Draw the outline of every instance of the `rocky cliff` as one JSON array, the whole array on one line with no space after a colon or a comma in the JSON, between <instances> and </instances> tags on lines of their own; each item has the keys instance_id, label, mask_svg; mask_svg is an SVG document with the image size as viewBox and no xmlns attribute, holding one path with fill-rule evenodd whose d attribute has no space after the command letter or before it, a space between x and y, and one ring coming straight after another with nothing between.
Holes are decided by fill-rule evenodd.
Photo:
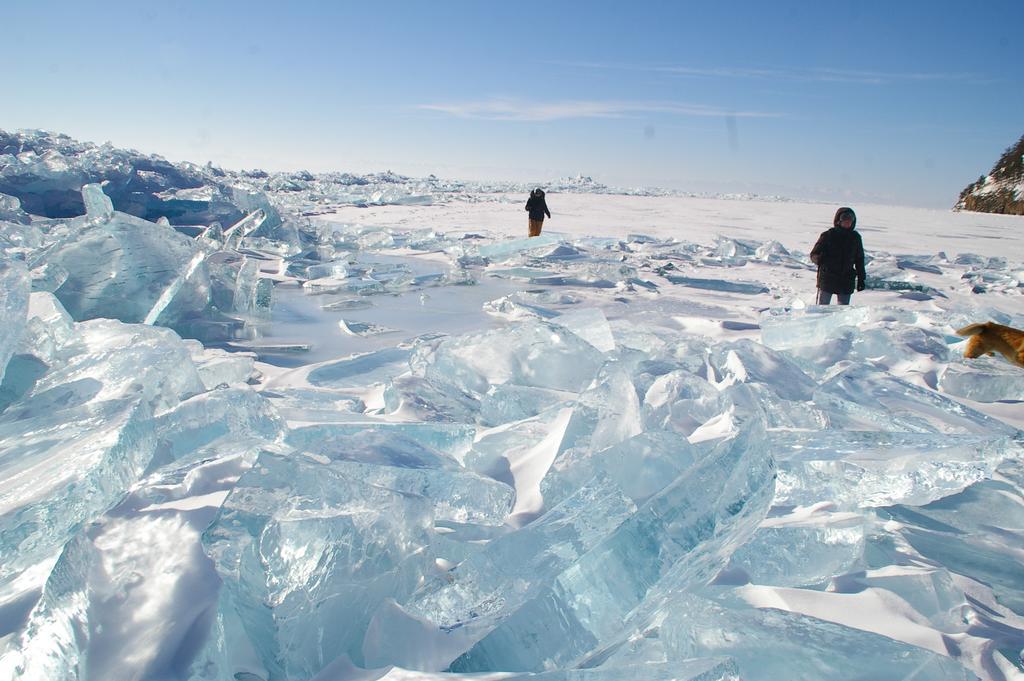
<instances>
[{"instance_id":1,"label":"rocky cliff","mask_svg":"<svg viewBox=\"0 0 1024 681\"><path fill-rule=\"evenodd\" d=\"M981 177L962 191L954 209L982 212L1024 215L1024 135L1016 143L1006 150L987 175Z\"/></svg>"}]
</instances>

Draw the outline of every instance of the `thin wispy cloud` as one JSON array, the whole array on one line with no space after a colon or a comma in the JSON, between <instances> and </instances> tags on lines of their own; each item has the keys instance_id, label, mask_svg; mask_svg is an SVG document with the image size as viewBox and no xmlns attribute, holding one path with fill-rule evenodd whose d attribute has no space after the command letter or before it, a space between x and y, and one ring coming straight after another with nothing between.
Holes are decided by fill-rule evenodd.
<instances>
[{"instance_id":1,"label":"thin wispy cloud","mask_svg":"<svg viewBox=\"0 0 1024 681\"><path fill-rule=\"evenodd\" d=\"M876 85L911 82L977 81L978 75L966 73L890 72L826 68L788 69L731 67L697 67L674 65L637 65L591 62L550 62L558 65L578 68L656 73L684 77L777 80L808 82L829 82Z\"/></svg>"},{"instance_id":2,"label":"thin wispy cloud","mask_svg":"<svg viewBox=\"0 0 1024 681\"><path fill-rule=\"evenodd\" d=\"M422 104L417 109L439 112L462 118L475 119L532 122L587 118L623 118L654 114L705 117L781 117L778 113L732 110L702 105L668 102L571 100L548 102L536 102L507 98L490 98L484 100Z\"/></svg>"}]
</instances>

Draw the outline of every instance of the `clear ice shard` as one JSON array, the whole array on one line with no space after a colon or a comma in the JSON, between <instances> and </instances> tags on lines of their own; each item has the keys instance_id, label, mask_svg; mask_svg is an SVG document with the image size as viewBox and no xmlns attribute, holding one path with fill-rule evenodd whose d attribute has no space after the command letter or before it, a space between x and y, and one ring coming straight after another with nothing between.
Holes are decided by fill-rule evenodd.
<instances>
[{"instance_id":1,"label":"clear ice shard","mask_svg":"<svg viewBox=\"0 0 1024 681\"><path fill-rule=\"evenodd\" d=\"M489 670L536 671L568 666L598 646L599 642L621 630L630 615L652 592L690 588L707 582L724 564L733 550L750 536L765 513L774 491L774 465L763 443L763 432L752 426L737 437L721 443L716 450L638 507L603 473L536 521L495 541L450 572L448 578L423 587L406 605L407 611L447 629L469 627L483 637L450 665L451 671L465 672Z\"/></svg>"},{"instance_id":2,"label":"clear ice shard","mask_svg":"<svg viewBox=\"0 0 1024 681\"><path fill-rule=\"evenodd\" d=\"M386 334L396 332L396 329L366 322L348 321L342 319L337 322L340 330L347 335L359 337L366 337Z\"/></svg>"},{"instance_id":3,"label":"clear ice shard","mask_svg":"<svg viewBox=\"0 0 1024 681\"><path fill-rule=\"evenodd\" d=\"M340 390L312 388L294 388L286 387L262 391L263 395L271 399L278 411L284 418L295 421L316 422L327 422L344 420L352 415L365 414L366 405L359 395Z\"/></svg>"},{"instance_id":4,"label":"clear ice shard","mask_svg":"<svg viewBox=\"0 0 1024 681\"><path fill-rule=\"evenodd\" d=\"M916 678L942 679L968 681L977 678L957 661L943 655L880 635L843 626L797 613L769 608L755 609L743 603L725 603L692 593L680 592L670 596L647 627L608 645L585 663L583 667L624 666L639 662L683 660L702 657L727 656L735 661L739 669L739 678L752 681L775 681L779 679L826 679L840 681L857 681L867 678L880 681L899 681Z\"/></svg>"},{"instance_id":5,"label":"clear ice shard","mask_svg":"<svg viewBox=\"0 0 1024 681\"><path fill-rule=\"evenodd\" d=\"M687 370L677 369L658 375L651 383L643 396L642 411L646 427L653 430L672 430L688 436L700 426L724 411L721 394L711 383Z\"/></svg>"},{"instance_id":6,"label":"clear ice shard","mask_svg":"<svg viewBox=\"0 0 1024 681\"><path fill-rule=\"evenodd\" d=\"M347 260L340 260L331 262L308 266L305 273L308 279L330 278L335 279L343 279L348 276L351 263Z\"/></svg>"},{"instance_id":7,"label":"clear ice shard","mask_svg":"<svg viewBox=\"0 0 1024 681\"><path fill-rule=\"evenodd\" d=\"M476 250L478 255L493 261L504 260L514 257L522 253L550 247L559 243L560 239L556 236L549 234L544 234L538 237L515 239L481 246Z\"/></svg>"},{"instance_id":8,"label":"clear ice shard","mask_svg":"<svg viewBox=\"0 0 1024 681\"><path fill-rule=\"evenodd\" d=\"M338 470L367 483L411 495L423 497L431 503L436 523L468 525L502 526L512 509L515 498L514 490L510 486L468 471L460 471L367 464L350 461L335 461L335 466Z\"/></svg>"},{"instance_id":9,"label":"clear ice shard","mask_svg":"<svg viewBox=\"0 0 1024 681\"><path fill-rule=\"evenodd\" d=\"M0 583L5 583L20 572L57 551L69 540L80 524L111 507L144 471L157 447L150 406L140 400L123 397L56 408L50 400L31 398L7 410L0 418L0 441L5 443L0 459L0 545L5 546L5 557L0 568Z\"/></svg>"},{"instance_id":10,"label":"clear ice shard","mask_svg":"<svg viewBox=\"0 0 1024 681\"><path fill-rule=\"evenodd\" d=\"M492 385L479 401L479 422L486 427L497 426L534 417L547 410L575 399L575 394L569 392L508 384Z\"/></svg>"},{"instance_id":11,"label":"clear ice shard","mask_svg":"<svg viewBox=\"0 0 1024 681\"><path fill-rule=\"evenodd\" d=\"M699 453L685 438L674 432L646 431L603 449L596 451L586 448L568 450L558 458L541 483L541 490L546 503L553 504L568 496L592 477L599 474L607 475L637 504L641 504L676 479L699 459Z\"/></svg>"},{"instance_id":12,"label":"clear ice shard","mask_svg":"<svg viewBox=\"0 0 1024 681\"><path fill-rule=\"evenodd\" d=\"M287 435L287 444L302 450L335 459L416 468L453 468L463 459L472 445L476 431L475 426L467 424L435 422L379 422L358 421L339 423L326 423L292 428Z\"/></svg>"},{"instance_id":13,"label":"clear ice shard","mask_svg":"<svg viewBox=\"0 0 1024 681\"><path fill-rule=\"evenodd\" d=\"M782 399L792 401L805 401L810 399L816 385L814 381L782 353L747 339L721 345L712 352L709 358L709 363L716 376L716 383L720 389L739 383L758 383L766 385Z\"/></svg>"},{"instance_id":14,"label":"clear ice shard","mask_svg":"<svg viewBox=\"0 0 1024 681\"><path fill-rule=\"evenodd\" d=\"M626 370L613 364L599 373L589 388L581 393L574 405L572 416L562 441L561 448L581 448L591 451L601 450L619 443L643 432L643 424L637 392Z\"/></svg>"},{"instance_id":15,"label":"clear ice shard","mask_svg":"<svg viewBox=\"0 0 1024 681\"><path fill-rule=\"evenodd\" d=\"M893 328L870 328L855 336L851 348L850 358L876 362L880 365L886 366L920 357L926 358L932 362L948 362L950 358L950 348L940 334L913 326L906 326L901 324Z\"/></svg>"},{"instance_id":16,"label":"clear ice shard","mask_svg":"<svg viewBox=\"0 0 1024 681\"><path fill-rule=\"evenodd\" d=\"M671 283L700 289L756 295L770 292L762 283L730 281L721 279L698 278L676 275L665 275Z\"/></svg>"},{"instance_id":17,"label":"clear ice shard","mask_svg":"<svg viewBox=\"0 0 1024 681\"><path fill-rule=\"evenodd\" d=\"M24 331L28 318L30 287L28 275L23 265L16 262L0 259L0 381L4 376L5 369Z\"/></svg>"},{"instance_id":18,"label":"clear ice shard","mask_svg":"<svg viewBox=\"0 0 1024 681\"><path fill-rule=\"evenodd\" d=\"M42 414L44 404L51 408L130 396L143 400L155 411L171 408L186 397L203 392L204 388L186 347L179 337L169 329L122 323L115 320L97 319L75 324L73 334L60 348L45 374L35 383L24 404L16 405L20 414Z\"/></svg>"},{"instance_id":19,"label":"clear ice shard","mask_svg":"<svg viewBox=\"0 0 1024 681\"><path fill-rule=\"evenodd\" d=\"M0 412L12 403L24 397L55 360L56 354L74 332L74 322L52 294L44 292L32 292L28 298L28 317L19 341L15 346L0 383ZM13 322L8 331L18 327Z\"/></svg>"},{"instance_id":20,"label":"clear ice shard","mask_svg":"<svg viewBox=\"0 0 1024 681\"><path fill-rule=\"evenodd\" d=\"M818 377L827 377L837 363L864 363L882 369L918 364L926 366L949 361L951 355L950 338L930 328L933 322L926 317L922 321L917 313L909 310L887 307L873 308L836 306L814 307L799 311L772 310L761 316L762 343L775 349L784 351L806 371Z\"/></svg>"},{"instance_id":21,"label":"clear ice shard","mask_svg":"<svg viewBox=\"0 0 1024 681\"><path fill-rule=\"evenodd\" d=\"M409 374L396 377L385 386L384 396L386 413L390 415L399 415L403 419L422 421L443 421L469 423L474 421L481 408L481 401L469 394L448 390L446 385L437 386L428 379Z\"/></svg>"},{"instance_id":22,"label":"clear ice shard","mask_svg":"<svg viewBox=\"0 0 1024 681\"><path fill-rule=\"evenodd\" d=\"M550 320L554 324L566 328L602 352L613 352L616 347L614 338L609 324L604 314L598 308L584 308L566 312Z\"/></svg>"},{"instance_id":23,"label":"clear ice shard","mask_svg":"<svg viewBox=\"0 0 1024 681\"><path fill-rule=\"evenodd\" d=\"M97 222L102 222L107 221L114 217L114 209L111 201L102 190L101 185L93 183L83 185L82 190L82 196L87 216L92 221Z\"/></svg>"},{"instance_id":24,"label":"clear ice shard","mask_svg":"<svg viewBox=\"0 0 1024 681\"><path fill-rule=\"evenodd\" d=\"M204 514L203 510L179 514L166 511L131 513L141 505L134 491L113 513L97 519L72 538L61 552L24 626L5 653L0 651L0 678L24 681L64 681L68 679L143 678L170 656L179 643L197 630L206 630L215 596L209 592L216 575L202 552L198 528L182 516ZM203 479L202 467L191 467L186 477ZM197 517L196 525L205 524Z\"/></svg>"},{"instance_id":25,"label":"clear ice shard","mask_svg":"<svg viewBox=\"0 0 1024 681\"><path fill-rule=\"evenodd\" d=\"M462 390L484 395L492 385L505 384L579 392L588 387L604 360L603 353L566 328L539 321L527 321L510 328L447 339L439 346L431 363L427 366L425 375L437 384L451 384Z\"/></svg>"},{"instance_id":26,"label":"clear ice shard","mask_svg":"<svg viewBox=\"0 0 1024 681\"><path fill-rule=\"evenodd\" d=\"M547 463L542 467L546 471L561 449L563 435L572 411L569 403L553 406L527 418L506 422L492 428L478 432L477 436L463 462L467 468L499 480L514 480L516 473L512 468L516 461L529 461L531 454L538 457L538 463ZM527 465L525 471L534 473L535 493L539 498L540 466Z\"/></svg>"},{"instance_id":27,"label":"clear ice shard","mask_svg":"<svg viewBox=\"0 0 1024 681\"><path fill-rule=\"evenodd\" d=\"M266 212L261 209L257 209L244 217L224 231L222 239L227 247L239 248L242 239L259 228L267 218Z\"/></svg>"},{"instance_id":28,"label":"clear ice shard","mask_svg":"<svg viewBox=\"0 0 1024 681\"><path fill-rule=\"evenodd\" d=\"M248 315L256 318L269 319L271 313L273 284L271 280L260 277L259 260L247 257L242 260L235 283L233 302L233 311L241 315Z\"/></svg>"},{"instance_id":29,"label":"clear ice shard","mask_svg":"<svg viewBox=\"0 0 1024 681\"><path fill-rule=\"evenodd\" d=\"M0 675L13 681L59 681L76 677L78 671L88 665L88 647L93 634L89 620L90 601L88 591L90 573L97 568L96 551L86 537L80 534L67 543L46 582L26 626L13 645L5 651L0 648Z\"/></svg>"},{"instance_id":30,"label":"clear ice shard","mask_svg":"<svg viewBox=\"0 0 1024 681\"><path fill-rule=\"evenodd\" d=\"M150 325L155 324L163 318L165 312L172 304L181 291L196 277L208 254L202 250L198 250L192 257L189 262L167 286L160 294L153 306L141 322ZM174 320L166 320L173 324Z\"/></svg>"},{"instance_id":31,"label":"clear ice shard","mask_svg":"<svg viewBox=\"0 0 1024 681\"><path fill-rule=\"evenodd\" d=\"M378 382L383 383L399 373L408 370L409 360L413 353L409 347L391 347L383 349L354 355L343 359L326 362L312 369L308 375L308 380L313 386L323 388L341 388L360 387Z\"/></svg>"},{"instance_id":32,"label":"clear ice shard","mask_svg":"<svg viewBox=\"0 0 1024 681\"><path fill-rule=\"evenodd\" d=\"M778 351L804 346L819 346L835 336L841 328L851 326L855 327L869 318L869 308L858 306L813 306L799 313L787 311L770 311L761 317L761 343Z\"/></svg>"},{"instance_id":33,"label":"clear ice shard","mask_svg":"<svg viewBox=\"0 0 1024 681\"><path fill-rule=\"evenodd\" d=\"M199 451L215 442L246 439L264 441L269 444L282 441L288 428L268 399L248 388L235 387L212 390L189 398L158 416L156 422L159 445L158 457L161 464L177 460Z\"/></svg>"},{"instance_id":34,"label":"clear ice shard","mask_svg":"<svg viewBox=\"0 0 1024 681\"><path fill-rule=\"evenodd\" d=\"M818 387L814 392L813 403L828 414L831 429L904 431L909 432L961 434L992 434L1014 437L1021 433L1018 429L936 393L891 375L879 372L866 365L854 365L844 370Z\"/></svg>"},{"instance_id":35,"label":"clear ice shard","mask_svg":"<svg viewBox=\"0 0 1024 681\"><path fill-rule=\"evenodd\" d=\"M0 481L0 544L16 548L0 568L0 580L5 580L57 550L81 523L112 506L149 466L158 446L153 413L170 408L204 389L184 345L172 331L110 320L94 320L72 325L71 334L55 349L48 350L48 365L24 390L24 394L0 415ZM43 315L60 312L58 308L41 305ZM47 293L36 300L49 301Z\"/></svg>"},{"instance_id":36,"label":"clear ice shard","mask_svg":"<svg viewBox=\"0 0 1024 681\"><path fill-rule=\"evenodd\" d=\"M725 412L737 423L742 423L752 418L764 421L772 430L818 430L827 428L830 423L828 413L808 402L787 400L780 398L775 386L762 383L740 383L730 386L721 392L721 397ZM784 392L792 388L779 387L778 390Z\"/></svg>"},{"instance_id":37,"label":"clear ice shard","mask_svg":"<svg viewBox=\"0 0 1024 681\"><path fill-rule=\"evenodd\" d=\"M518 300L514 293L501 298L484 303L483 308L484 312L493 316L509 320L517 320L529 318L549 320L560 315L556 312L537 305Z\"/></svg>"},{"instance_id":38,"label":"clear ice shard","mask_svg":"<svg viewBox=\"0 0 1024 681\"><path fill-rule=\"evenodd\" d=\"M732 238L720 234L715 236L716 249L715 247L715 254L720 257L726 258L745 257L750 256L755 254L757 249L760 244L749 240L744 240Z\"/></svg>"},{"instance_id":39,"label":"clear ice shard","mask_svg":"<svg viewBox=\"0 0 1024 681\"><path fill-rule=\"evenodd\" d=\"M68 273L67 278L53 291L76 321L101 317L130 322L141 322L147 319L165 292L192 270L159 312L160 322L170 326L189 315L203 312L209 300L209 278L201 261L196 263L198 247L194 241L167 226L159 225L122 213L105 211L100 198L93 196L88 203L95 211L88 215L90 222L75 239L59 242L46 252L40 264L60 267Z\"/></svg>"},{"instance_id":40,"label":"clear ice shard","mask_svg":"<svg viewBox=\"0 0 1024 681\"><path fill-rule=\"evenodd\" d=\"M729 570L741 569L748 580L757 584L785 586L806 586L822 584L834 576L856 569L863 559L867 520L857 513L830 511L826 503L817 507L797 510L786 515L774 515L765 519L749 541L738 549L730 559Z\"/></svg>"},{"instance_id":41,"label":"clear ice shard","mask_svg":"<svg viewBox=\"0 0 1024 681\"><path fill-rule=\"evenodd\" d=\"M586 669L571 669L507 676L502 677L503 681L695 681L737 681L740 677L738 667L734 661L728 658L703 658L659 663L655 662L647 662L618 667L602 667Z\"/></svg>"},{"instance_id":42,"label":"clear ice shard","mask_svg":"<svg viewBox=\"0 0 1024 681\"><path fill-rule=\"evenodd\" d=\"M809 506L827 500L844 509L875 507L896 504L922 504L957 492L974 483L991 476L1002 461L1020 455L1021 445L1012 438L998 433L960 434L909 432L835 431L812 432L773 432L769 434L770 446L779 466L776 505Z\"/></svg>"},{"instance_id":43,"label":"clear ice shard","mask_svg":"<svg viewBox=\"0 0 1024 681\"><path fill-rule=\"evenodd\" d=\"M551 581L598 545L610 530L629 518L637 508L607 476L596 476L564 501L524 528L493 540L479 552L469 557L448 573L429 582L404 604L408 613L434 623L441 630L449 631L465 627L485 633L517 609L533 600Z\"/></svg>"},{"instance_id":44,"label":"clear ice shard","mask_svg":"<svg viewBox=\"0 0 1024 681\"><path fill-rule=\"evenodd\" d=\"M457 461L472 443L473 428L454 424L418 424L390 424L377 426L366 424L326 424L292 431L287 438L288 443L302 451L331 461L335 470L368 483L405 493L422 496L432 504L435 519L440 522L497 526L502 524L511 510L515 495L510 486L461 468Z\"/></svg>"},{"instance_id":45,"label":"clear ice shard","mask_svg":"<svg viewBox=\"0 0 1024 681\"><path fill-rule=\"evenodd\" d=\"M422 497L391 490L349 477L340 467L300 455L283 456L264 451L227 497L217 521L205 532L203 542L223 581L218 616L222 640L213 644L235 650L247 647L254 651L261 668L257 679L310 678L337 656L346 655L361 664L363 634L373 610L386 598L403 598L436 569L430 548L433 519L429 501ZM223 679L249 670L227 669Z\"/></svg>"},{"instance_id":46,"label":"clear ice shard","mask_svg":"<svg viewBox=\"0 0 1024 681\"><path fill-rule=\"evenodd\" d=\"M1024 579L1016 554L1020 543L992 541L992 533L1005 537L1017 536L1024 527L1024 500L1020 491L1024 478L1024 464L1019 456L1004 461L991 478L974 484L959 493L943 497L924 505L896 505L877 511L882 518L895 520L906 525L900 532L905 541L929 561L988 585L999 602L1018 613L1024 611Z\"/></svg>"},{"instance_id":47,"label":"clear ice shard","mask_svg":"<svg viewBox=\"0 0 1024 681\"><path fill-rule=\"evenodd\" d=\"M183 340L190 353L191 358L196 367L204 387L208 390L223 386L234 386L248 383L256 374L255 363L256 355L252 353L240 352L229 352L215 348L205 348L200 342L192 340Z\"/></svg>"},{"instance_id":48,"label":"clear ice shard","mask_svg":"<svg viewBox=\"0 0 1024 681\"><path fill-rule=\"evenodd\" d=\"M3 211L2 207L3 195L0 195L0 256L6 259L24 261L31 259L33 254L44 244L44 234L37 226L16 221L4 221L2 215Z\"/></svg>"},{"instance_id":49,"label":"clear ice shard","mask_svg":"<svg viewBox=\"0 0 1024 681\"><path fill-rule=\"evenodd\" d=\"M950 364L941 375L937 386L945 393L977 402L1024 401L1024 384L1019 369L1006 363L1000 358L982 358L973 361L972 369L968 369L962 365Z\"/></svg>"},{"instance_id":50,"label":"clear ice shard","mask_svg":"<svg viewBox=\"0 0 1024 681\"><path fill-rule=\"evenodd\" d=\"M31 216L22 209L21 202L17 197L0 193L0 222L4 222L16 225L27 225L31 223Z\"/></svg>"}]
</instances>

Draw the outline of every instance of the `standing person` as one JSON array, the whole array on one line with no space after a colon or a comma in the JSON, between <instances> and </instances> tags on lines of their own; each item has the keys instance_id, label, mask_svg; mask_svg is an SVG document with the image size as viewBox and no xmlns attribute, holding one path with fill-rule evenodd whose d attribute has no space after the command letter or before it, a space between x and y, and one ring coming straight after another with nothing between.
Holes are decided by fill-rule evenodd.
<instances>
[{"instance_id":1,"label":"standing person","mask_svg":"<svg viewBox=\"0 0 1024 681\"><path fill-rule=\"evenodd\" d=\"M848 305L854 291L864 291L866 277L863 246L860 234L855 231L856 215L852 208L842 207L836 211L832 228L822 233L810 254L810 259L818 266L817 275L817 305L829 305L835 294L839 305Z\"/></svg>"},{"instance_id":2,"label":"standing person","mask_svg":"<svg viewBox=\"0 0 1024 681\"><path fill-rule=\"evenodd\" d=\"M529 213L529 220L528 224L529 232L529 237L540 236L545 215L550 219L551 215L546 203L544 190L537 188L531 192L525 208Z\"/></svg>"}]
</instances>

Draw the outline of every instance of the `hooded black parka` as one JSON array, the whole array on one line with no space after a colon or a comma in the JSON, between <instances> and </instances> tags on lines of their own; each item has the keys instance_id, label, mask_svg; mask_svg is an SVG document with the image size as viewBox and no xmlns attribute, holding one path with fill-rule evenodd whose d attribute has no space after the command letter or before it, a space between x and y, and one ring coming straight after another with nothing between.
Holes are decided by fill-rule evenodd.
<instances>
[{"instance_id":1,"label":"hooded black parka","mask_svg":"<svg viewBox=\"0 0 1024 681\"><path fill-rule=\"evenodd\" d=\"M539 188L532 191L525 208L529 213L529 219L534 220L543 220L545 215L549 218L552 216L546 204L545 193Z\"/></svg>"},{"instance_id":2,"label":"hooded black parka","mask_svg":"<svg viewBox=\"0 0 1024 681\"><path fill-rule=\"evenodd\" d=\"M862 240L860 235L856 230L856 215L850 207L841 207L835 213L833 227L822 233L810 254L810 259L818 266L817 277L817 289L831 293L848 295L863 289L866 275ZM839 226L839 218L845 213L850 213L853 217L853 224L849 229Z\"/></svg>"}]
</instances>

